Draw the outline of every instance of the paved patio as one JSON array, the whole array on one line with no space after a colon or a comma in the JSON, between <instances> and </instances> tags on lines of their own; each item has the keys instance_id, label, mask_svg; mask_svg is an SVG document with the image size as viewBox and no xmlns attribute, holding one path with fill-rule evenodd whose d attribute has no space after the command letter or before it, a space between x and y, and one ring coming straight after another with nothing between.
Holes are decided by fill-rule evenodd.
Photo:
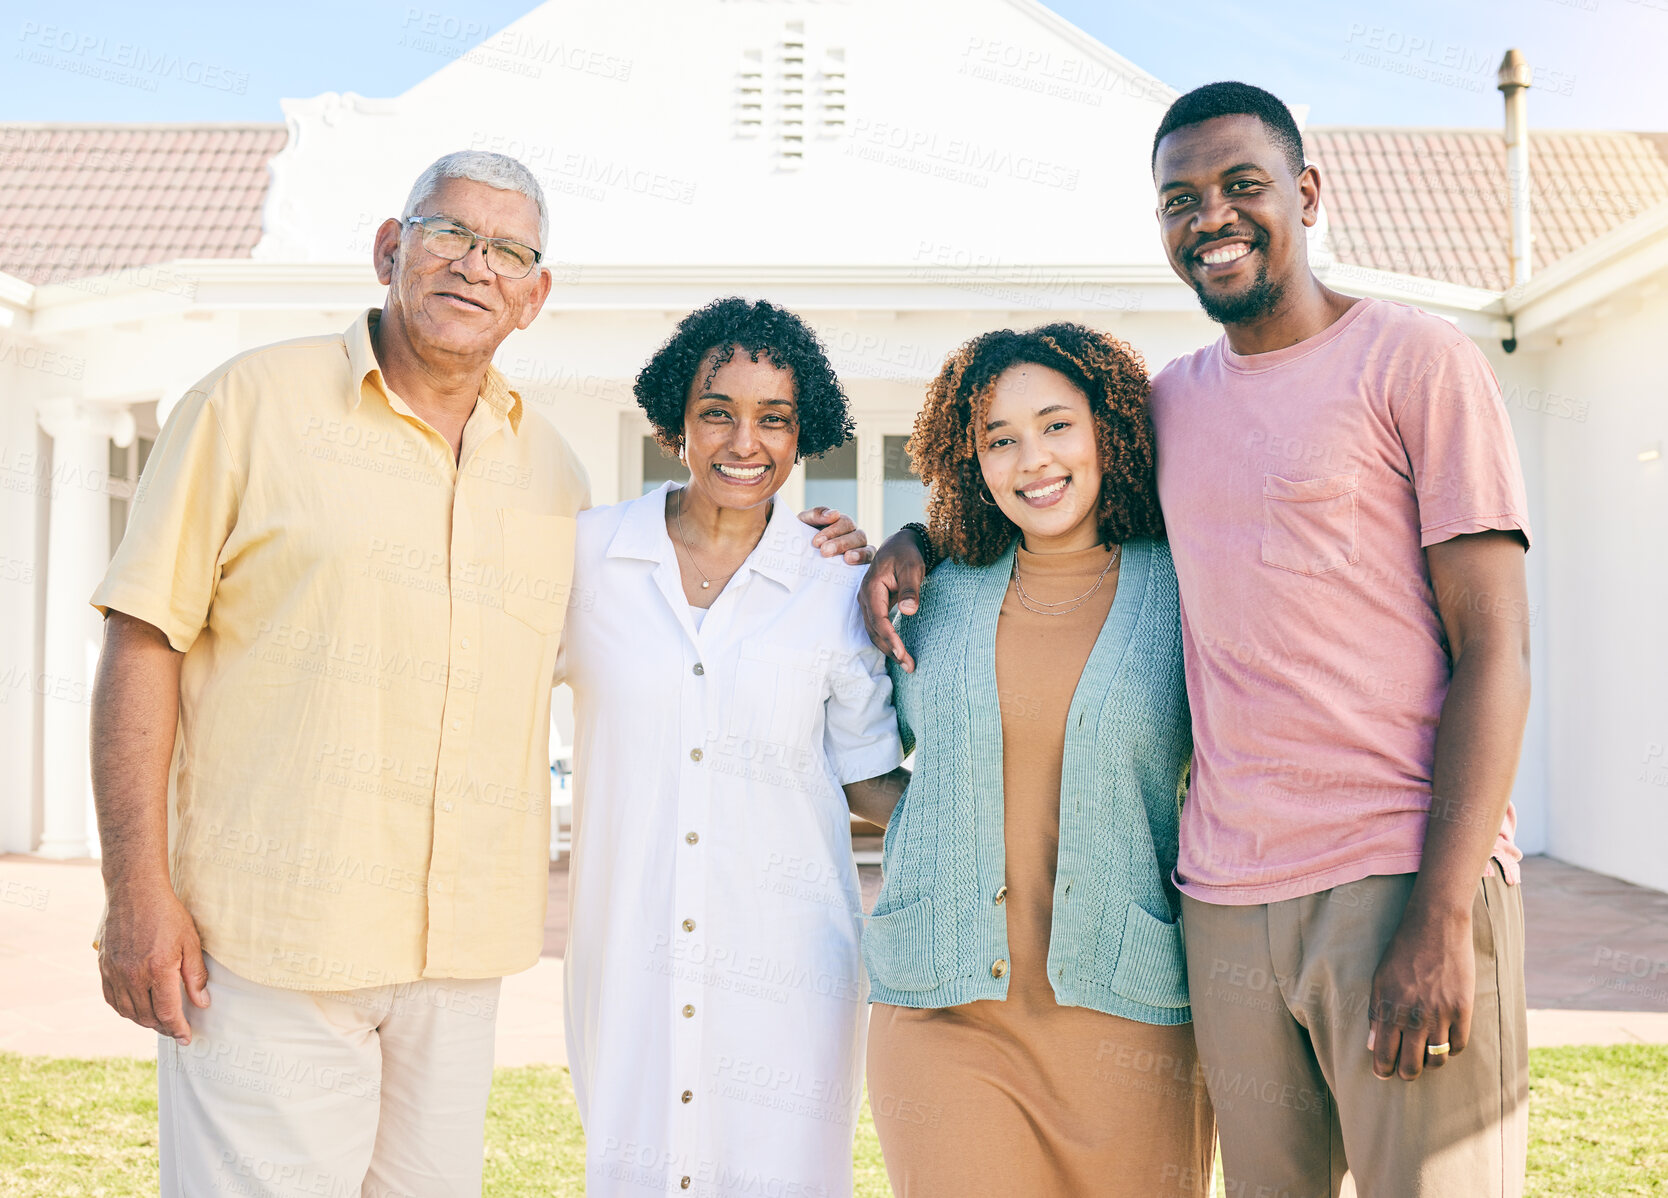
<instances>
[{"instance_id":1,"label":"paved patio","mask_svg":"<svg viewBox=\"0 0 1668 1198\"><path fill-rule=\"evenodd\" d=\"M1543 857L1524 861L1531 1045L1668 1042L1668 896ZM0 857L0 1050L41 1056L153 1056L155 1035L119 1019L103 1002L91 941L102 907L101 880L96 862L58 862L13 855ZM544 954L536 968L506 980L500 1009L497 1056L500 1065L565 1061L561 1029L561 959L567 939L566 864L552 867ZM863 866L865 904L871 904L879 883L879 869Z\"/></svg>"}]
</instances>

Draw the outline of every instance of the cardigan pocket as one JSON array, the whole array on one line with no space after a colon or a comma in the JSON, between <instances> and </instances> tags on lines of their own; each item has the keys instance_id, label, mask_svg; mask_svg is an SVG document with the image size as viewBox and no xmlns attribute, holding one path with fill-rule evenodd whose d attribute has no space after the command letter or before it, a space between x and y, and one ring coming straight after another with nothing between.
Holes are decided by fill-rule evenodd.
<instances>
[{"instance_id":1,"label":"cardigan pocket","mask_svg":"<svg viewBox=\"0 0 1668 1198\"><path fill-rule=\"evenodd\" d=\"M1109 985L1112 990L1126 998L1160 1008L1186 1007L1189 1003L1181 924L1156 918L1132 900L1127 906L1119 955Z\"/></svg>"},{"instance_id":2,"label":"cardigan pocket","mask_svg":"<svg viewBox=\"0 0 1668 1198\"><path fill-rule=\"evenodd\" d=\"M862 952L871 978L885 988L902 992L924 992L935 988L941 983L935 961L935 943L932 898L927 896L896 910L868 918L862 937Z\"/></svg>"}]
</instances>

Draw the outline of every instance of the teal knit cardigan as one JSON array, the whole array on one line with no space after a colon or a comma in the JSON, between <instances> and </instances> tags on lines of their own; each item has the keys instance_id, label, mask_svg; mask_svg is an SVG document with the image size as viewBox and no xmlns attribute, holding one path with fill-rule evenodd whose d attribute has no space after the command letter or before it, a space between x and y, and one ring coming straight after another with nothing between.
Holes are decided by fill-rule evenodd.
<instances>
[{"instance_id":1,"label":"teal knit cardigan","mask_svg":"<svg viewBox=\"0 0 1668 1198\"><path fill-rule=\"evenodd\" d=\"M1192 748L1183 667L1177 581L1167 543L1138 538L1125 544L1114 601L1081 676L1069 709L1062 771L1058 860L1047 971L1057 1001L1153 1024L1190 1022L1179 905L1172 878L1177 856L1178 821ZM1006 997L1008 989L1006 907L997 900L1005 875L1002 731L995 672L995 629L1013 563L1014 548L984 569L948 562L935 570L923 591L918 615L899 618L899 631L917 666L913 675L891 667L904 750L917 749L913 777L885 832L883 885L862 937L872 1001L929 1009Z\"/></svg>"}]
</instances>

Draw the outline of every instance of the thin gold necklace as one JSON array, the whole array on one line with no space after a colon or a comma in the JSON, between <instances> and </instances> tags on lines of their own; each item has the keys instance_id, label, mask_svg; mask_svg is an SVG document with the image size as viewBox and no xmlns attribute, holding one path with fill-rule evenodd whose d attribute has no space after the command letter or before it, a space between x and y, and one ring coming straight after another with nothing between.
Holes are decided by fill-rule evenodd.
<instances>
[{"instance_id":1,"label":"thin gold necklace","mask_svg":"<svg viewBox=\"0 0 1668 1198\"><path fill-rule=\"evenodd\" d=\"M711 581L701 569L690 546L681 521L682 497L680 493L674 518L685 552L693 566L702 579L701 585L702 589L710 589Z\"/></svg>"},{"instance_id":2,"label":"thin gold necklace","mask_svg":"<svg viewBox=\"0 0 1668 1198\"><path fill-rule=\"evenodd\" d=\"M677 496L677 505L674 514L674 521L686 554L702 580L701 589L711 589L712 581L700 567L687 538L681 519L684 492L688 488L681 488L675 492ZM766 526L768 525L769 515L767 510L766 519ZM760 540L763 535L763 529L761 529ZM732 577L735 571L731 571Z\"/></svg>"},{"instance_id":3,"label":"thin gold necklace","mask_svg":"<svg viewBox=\"0 0 1668 1198\"><path fill-rule=\"evenodd\" d=\"M1019 551L1016 546L1012 574L1017 596L1024 607L1033 613L1048 616L1063 616L1078 609L1101 588L1107 575L1121 558L1121 544L1114 547L1113 552L1092 586L1084 593L1073 598L1052 602L1036 600L1025 591L1019 568ZM1063 610L1047 610L1051 608L1057 608Z\"/></svg>"}]
</instances>

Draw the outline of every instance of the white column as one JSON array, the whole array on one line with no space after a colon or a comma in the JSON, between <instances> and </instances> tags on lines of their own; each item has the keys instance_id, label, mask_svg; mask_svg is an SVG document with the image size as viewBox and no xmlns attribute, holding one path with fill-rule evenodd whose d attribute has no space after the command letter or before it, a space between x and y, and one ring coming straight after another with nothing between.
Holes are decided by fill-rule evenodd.
<instances>
[{"instance_id":1,"label":"white column","mask_svg":"<svg viewBox=\"0 0 1668 1198\"><path fill-rule=\"evenodd\" d=\"M136 433L133 417L126 407L103 407L72 400L54 400L40 405L40 423L53 441L44 622L44 672L35 687L42 700L44 813L40 855L67 859L97 855L89 766L89 720L93 679L102 633L100 618L88 601L107 568L109 557L109 441L128 446Z\"/></svg>"}]
</instances>

